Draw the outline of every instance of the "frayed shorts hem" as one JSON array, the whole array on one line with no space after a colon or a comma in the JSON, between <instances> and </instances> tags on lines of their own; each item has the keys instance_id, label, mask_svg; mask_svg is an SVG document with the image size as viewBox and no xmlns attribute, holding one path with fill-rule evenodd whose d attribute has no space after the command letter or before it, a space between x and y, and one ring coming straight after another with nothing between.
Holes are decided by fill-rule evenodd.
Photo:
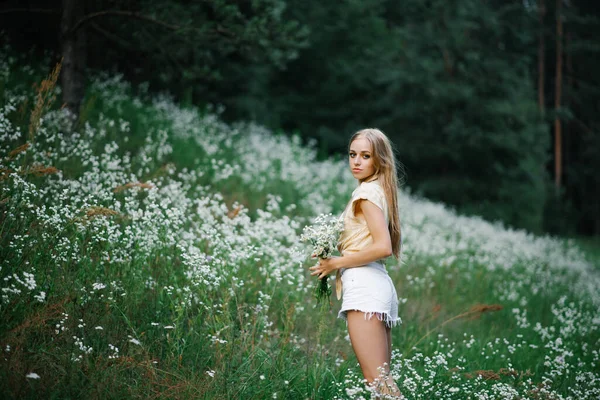
<instances>
[{"instance_id":1,"label":"frayed shorts hem","mask_svg":"<svg viewBox=\"0 0 600 400\"><path fill-rule=\"evenodd\" d=\"M391 328L403 323L400 317L393 318L388 312L376 311L369 311L351 307L339 311L338 318L345 320L347 325L347 311L358 311L363 313L365 320L370 319L374 316L376 316L378 320L384 322L387 327Z\"/></svg>"}]
</instances>

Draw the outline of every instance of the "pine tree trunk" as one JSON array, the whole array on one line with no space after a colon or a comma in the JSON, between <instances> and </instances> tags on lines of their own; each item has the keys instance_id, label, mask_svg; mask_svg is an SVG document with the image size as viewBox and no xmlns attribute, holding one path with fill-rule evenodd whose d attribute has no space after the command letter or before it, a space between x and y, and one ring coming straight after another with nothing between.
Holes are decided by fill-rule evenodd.
<instances>
[{"instance_id":1,"label":"pine tree trunk","mask_svg":"<svg viewBox=\"0 0 600 400\"><path fill-rule=\"evenodd\" d=\"M562 47L563 35L563 26L561 13L562 9L562 0L556 0L556 68L555 91L555 108L556 114L554 123L555 127L555 185L556 193L558 194L561 187L562 169L562 139L561 122L558 113L560 111L562 90L562 55L563 51Z\"/></svg>"},{"instance_id":2,"label":"pine tree trunk","mask_svg":"<svg viewBox=\"0 0 600 400\"><path fill-rule=\"evenodd\" d=\"M86 58L86 43L85 32L83 28L77 30L77 33L71 30L76 23L84 14L84 6L85 2L78 0L62 0L63 7L61 23L61 47L63 59L61 78L61 82L63 93L63 102L73 113L78 114L80 105L84 94Z\"/></svg>"},{"instance_id":3,"label":"pine tree trunk","mask_svg":"<svg viewBox=\"0 0 600 400\"><path fill-rule=\"evenodd\" d=\"M564 106L569 108L574 113L576 113L575 107L577 106L572 97L574 88L572 56L572 32L569 31L569 27L567 24L566 33L564 34L565 40L565 50L564 48L566 67L566 74L565 91L566 95L562 102ZM573 146L572 121L568 119L565 123L562 131L563 135L563 155L562 159L563 163L563 171L569 166L572 159L577 160L571 156L573 156ZM565 181L562 183L565 188L565 192L569 190L568 174L565 174Z\"/></svg>"},{"instance_id":4,"label":"pine tree trunk","mask_svg":"<svg viewBox=\"0 0 600 400\"><path fill-rule=\"evenodd\" d=\"M544 27L544 18L546 11L545 4L544 0L538 0L539 33L538 50L538 101L539 109L542 115L544 114L545 110L545 94L544 90L545 74L545 50Z\"/></svg>"}]
</instances>

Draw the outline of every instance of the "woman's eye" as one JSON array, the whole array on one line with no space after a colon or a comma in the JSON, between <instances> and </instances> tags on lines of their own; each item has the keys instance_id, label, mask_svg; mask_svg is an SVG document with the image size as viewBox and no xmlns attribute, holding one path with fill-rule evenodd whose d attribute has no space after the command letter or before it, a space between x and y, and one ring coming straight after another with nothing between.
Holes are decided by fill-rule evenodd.
<instances>
[{"instance_id":1,"label":"woman's eye","mask_svg":"<svg viewBox=\"0 0 600 400\"><path fill-rule=\"evenodd\" d=\"M370 158L370 155L364 155L363 158L368 159Z\"/></svg>"},{"instance_id":2,"label":"woman's eye","mask_svg":"<svg viewBox=\"0 0 600 400\"><path fill-rule=\"evenodd\" d=\"M356 154L355 153L350 153L349 155L352 159Z\"/></svg>"}]
</instances>

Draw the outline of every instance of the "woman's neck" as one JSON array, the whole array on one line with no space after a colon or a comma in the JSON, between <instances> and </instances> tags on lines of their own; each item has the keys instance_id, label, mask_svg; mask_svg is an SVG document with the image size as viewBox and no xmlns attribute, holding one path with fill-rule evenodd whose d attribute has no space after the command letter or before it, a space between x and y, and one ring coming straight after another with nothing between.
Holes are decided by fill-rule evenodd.
<instances>
[{"instance_id":1,"label":"woman's neck","mask_svg":"<svg viewBox=\"0 0 600 400\"><path fill-rule=\"evenodd\" d=\"M364 179L365 180L360 180L359 183L360 184L367 182L372 182L378 179L378 175L376 174L369 177Z\"/></svg>"}]
</instances>

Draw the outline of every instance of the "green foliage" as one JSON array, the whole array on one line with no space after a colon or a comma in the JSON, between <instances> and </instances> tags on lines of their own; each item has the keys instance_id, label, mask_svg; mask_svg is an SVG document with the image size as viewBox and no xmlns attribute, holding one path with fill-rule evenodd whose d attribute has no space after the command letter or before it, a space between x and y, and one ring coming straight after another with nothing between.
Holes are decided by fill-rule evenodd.
<instances>
[{"instance_id":1,"label":"green foliage","mask_svg":"<svg viewBox=\"0 0 600 400\"><path fill-rule=\"evenodd\" d=\"M515 4L494 5L485 2L405 1L401 3L376 0L330 5L294 7L292 17L313 22L309 39L312 45L299 56L275 82L268 97L273 104L269 112L278 112L284 126L295 127L320 140L327 150L343 150L350 133L361 127L374 125L384 130L394 141L401 161L407 167L408 181L417 191L455 206L461 211L501 220L513 226L541 231L547 181L544 169L549 149L547 127L538 113L529 69L532 59L530 50L535 44L535 20Z\"/></svg>"},{"instance_id":2,"label":"green foliage","mask_svg":"<svg viewBox=\"0 0 600 400\"><path fill-rule=\"evenodd\" d=\"M125 25L122 18L108 18L104 21L102 31L90 27L92 46L110 43L106 54L92 54L91 63L97 68L107 69L117 64L135 82L150 82L153 90L165 90L194 104L230 104L230 98L240 90L239 84L248 74L247 68L259 68L262 64L280 69L297 56L297 51L305 45L306 28L296 20L287 19L283 16L287 4L282 0L263 0L248 2L235 2L224 0L201 2L190 2L166 0L143 0L135 4L133 11L162 23L158 24L132 19ZM131 64L132 58L142 58L145 62L144 68ZM109 6L101 2L93 7L101 8ZM103 35L101 31L110 32L111 36ZM123 5L123 9L129 9L132 5ZM115 41L114 37L126 40Z\"/></svg>"},{"instance_id":3,"label":"green foliage","mask_svg":"<svg viewBox=\"0 0 600 400\"><path fill-rule=\"evenodd\" d=\"M582 1L575 1L563 10L565 23L563 97L559 116L562 121L563 135L563 190L552 200L554 208L558 208L562 213L549 215L546 228L551 232L577 232L581 234L596 235L600 234L600 203L598 187L600 187L600 159L598 155L600 151L600 122L598 118L600 107L597 100L600 96L600 77L597 66L600 58L600 48L596 39L600 33L599 7L597 3ZM562 224L556 224L555 218L563 219Z\"/></svg>"}]
</instances>

